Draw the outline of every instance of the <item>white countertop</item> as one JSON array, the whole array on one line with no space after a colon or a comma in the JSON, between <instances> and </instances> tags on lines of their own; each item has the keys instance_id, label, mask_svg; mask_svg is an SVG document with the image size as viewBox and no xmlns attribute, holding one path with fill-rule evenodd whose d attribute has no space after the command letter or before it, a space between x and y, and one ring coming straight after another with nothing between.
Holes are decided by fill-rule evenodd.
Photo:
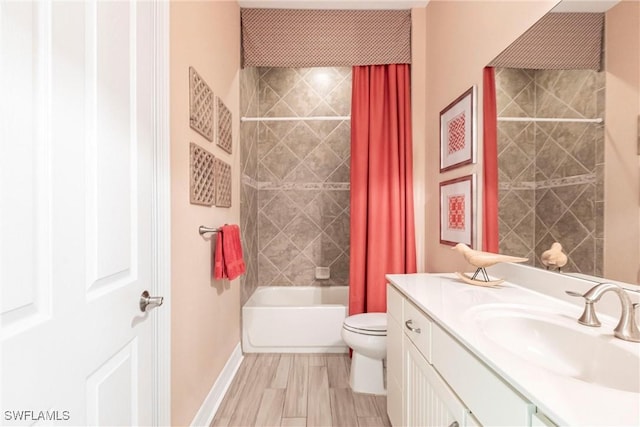
<instances>
[{"instance_id":1,"label":"white countertop","mask_svg":"<svg viewBox=\"0 0 640 427\"><path fill-rule=\"evenodd\" d=\"M471 352L480 359L554 422L560 425L591 426L640 426L640 394L596 385L554 372L526 361L502 346L484 336L470 319L475 308L485 304L508 304L543 309L576 319L582 314L582 308L564 301L506 282L498 289L486 288L468 285L460 281L452 274L419 274L401 275L386 275L389 282ZM591 328L580 325L585 332L636 354L640 353L640 343L633 343L614 338L612 331L618 320L599 314L603 327ZM617 366L611 366L611 373L627 375L616 371Z\"/></svg>"}]
</instances>

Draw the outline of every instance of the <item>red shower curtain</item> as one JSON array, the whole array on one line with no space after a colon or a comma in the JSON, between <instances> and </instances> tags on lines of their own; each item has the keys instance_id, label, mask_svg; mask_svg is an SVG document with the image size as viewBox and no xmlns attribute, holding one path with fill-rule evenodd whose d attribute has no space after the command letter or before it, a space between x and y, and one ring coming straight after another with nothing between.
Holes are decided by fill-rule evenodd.
<instances>
[{"instance_id":1,"label":"red shower curtain","mask_svg":"<svg viewBox=\"0 0 640 427\"><path fill-rule=\"evenodd\" d=\"M385 273L415 273L416 265L412 172L412 143L410 97L410 66L406 64L387 65L361 66L353 67L352 82L351 145L350 289L349 308L350 314L386 311L386 286Z\"/></svg>"},{"instance_id":2,"label":"red shower curtain","mask_svg":"<svg viewBox=\"0 0 640 427\"><path fill-rule=\"evenodd\" d=\"M483 78L483 152L484 165L483 174L484 179L483 216L483 250L491 252L498 253L499 249L498 214L498 166L497 143L497 113L496 100L495 77L494 68L485 66Z\"/></svg>"}]
</instances>

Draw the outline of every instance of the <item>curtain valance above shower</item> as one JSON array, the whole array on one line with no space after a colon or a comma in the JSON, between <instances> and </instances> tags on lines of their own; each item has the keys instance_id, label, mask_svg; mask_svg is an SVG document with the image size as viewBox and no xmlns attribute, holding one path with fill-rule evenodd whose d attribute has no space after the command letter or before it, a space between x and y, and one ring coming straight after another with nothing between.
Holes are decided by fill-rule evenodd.
<instances>
[{"instance_id":1,"label":"curtain valance above shower","mask_svg":"<svg viewBox=\"0 0 640 427\"><path fill-rule=\"evenodd\" d=\"M590 69L598 71L602 69L602 55L604 19L604 13L548 13L515 41L489 64L492 67L530 69Z\"/></svg>"},{"instance_id":2,"label":"curtain valance above shower","mask_svg":"<svg viewBox=\"0 0 640 427\"><path fill-rule=\"evenodd\" d=\"M339 10L241 9L242 29L243 66L272 67L321 67L411 63L411 10Z\"/></svg>"}]
</instances>

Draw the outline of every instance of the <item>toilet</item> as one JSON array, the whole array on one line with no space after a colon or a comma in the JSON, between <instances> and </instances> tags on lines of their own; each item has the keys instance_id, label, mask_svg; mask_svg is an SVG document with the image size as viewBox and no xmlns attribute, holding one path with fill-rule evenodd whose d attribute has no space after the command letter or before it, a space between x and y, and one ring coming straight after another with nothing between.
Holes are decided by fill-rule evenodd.
<instances>
[{"instance_id":1,"label":"toilet","mask_svg":"<svg viewBox=\"0 0 640 427\"><path fill-rule=\"evenodd\" d=\"M386 359L387 335L387 313L364 313L350 316L344 320L341 335L345 343L353 350L350 375L350 386L354 392L381 395L386 395L384 384L383 359Z\"/></svg>"}]
</instances>

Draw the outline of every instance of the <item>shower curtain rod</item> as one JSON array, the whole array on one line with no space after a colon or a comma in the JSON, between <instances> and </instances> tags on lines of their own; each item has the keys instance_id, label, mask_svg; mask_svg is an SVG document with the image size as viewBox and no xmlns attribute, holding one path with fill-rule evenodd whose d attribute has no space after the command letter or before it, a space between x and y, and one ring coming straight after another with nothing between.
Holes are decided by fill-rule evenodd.
<instances>
[{"instance_id":1,"label":"shower curtain rod","mask_svg":"<svg viewBox=\"0 0 640 427\"><path fill-rule=\"evenodd\" d=\"M570 122L593 123L604 123L602 118L589 119L577 118L541 118L519 117L498 117L497 119L498 121L513 122Z\"/></svg>"},{"instance_id":2,"label":"shower curtain rod","mask_svg":"<svg viewBox=\"0 0 640 427\"><path fill-rule=\"evenodd\" d=\"M350 120L351 116L316 116L300 117L293 116L289 117L241 117L241 122L264 121L308 121L312 120L321 121L337 121ZM498 117L497 121L514 122L571 122L594 123L604 123L602 118L591 119L577 118L540 118L518 117Z\"/></svg>"},{"instance_id":3,"label":"shower curtain rod","mask_svg":"<svg viewBox=\"0 0 640 427\"><path fill-rule=\"evenodd\" d=\"M333 120L338 121L349 120L352 118L349 116L311 116L307 117L241 117L241 122L260 121L301 121L318 120L331 121Z\"/></svg>"}]
</instances>

